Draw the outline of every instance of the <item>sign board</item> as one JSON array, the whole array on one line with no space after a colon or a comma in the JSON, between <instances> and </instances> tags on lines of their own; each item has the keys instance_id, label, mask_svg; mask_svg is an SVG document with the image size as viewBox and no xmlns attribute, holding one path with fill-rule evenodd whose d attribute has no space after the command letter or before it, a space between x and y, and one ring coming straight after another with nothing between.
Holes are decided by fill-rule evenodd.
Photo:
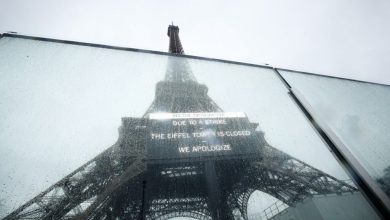
<instances>
[{"instance_id":1,"label":"sign board","mask_svg":"<svg viewBox=\"0 0 390 220\"><path fill-rule=\"evenodd\" d=\"M200 157L205 158L209 157L229 155L230 156L255 153L257 148L256 136L254 128L250 123L245 113L239 112L201 112L197 113L154 113L149 115L149 134L147 147L148 159L167 159L195 157Z\"/></svg>"}]
</instances>

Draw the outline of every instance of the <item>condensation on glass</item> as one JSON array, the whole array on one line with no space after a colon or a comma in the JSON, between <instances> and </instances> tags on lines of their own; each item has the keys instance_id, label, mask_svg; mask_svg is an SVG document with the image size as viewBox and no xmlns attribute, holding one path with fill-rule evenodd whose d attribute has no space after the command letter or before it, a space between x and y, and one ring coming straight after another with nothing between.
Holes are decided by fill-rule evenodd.
<instances>
[{"instance_id":1,"label":"condensation on glass","mask_svg":"<svg viewBox=\"0 0 390 220\"><path fill-rule=\"evenodd\" d=\"M363 166L388 196L390 196L390 135L390 119L389 115L390 111L390 86L319 76L280 70L280 72L287 82L301 94L310 105L310 106L326 124L338 137Z\"/></svg>"},{"instance_id":2,"label":"condensation on glass","mask_svg":"<svg viewBox=\"0 0 390 220\"><path fill-rule=\"evenodd\" d=\"M0 182L2 189L0 196L1 218L9 214L17 218L68 218L79 217L141 219L169 219L178 217L200 219L378 219L377 215L329 151L327 147L289 95L288 90L272 69L187 58L10 37L3 37L0 41L0 113L3 119L0 125Z\"/></svg>"}]
</instances>

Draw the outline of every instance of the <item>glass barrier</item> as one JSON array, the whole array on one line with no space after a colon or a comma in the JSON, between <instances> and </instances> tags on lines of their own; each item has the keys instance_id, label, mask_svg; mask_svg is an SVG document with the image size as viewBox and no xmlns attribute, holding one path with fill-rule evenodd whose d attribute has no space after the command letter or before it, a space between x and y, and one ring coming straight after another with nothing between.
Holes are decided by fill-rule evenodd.
<instances>
[{"instance_id":1,"label":"glass barrier","mask_svg":"<svg viewBox=\"0 0 390 220\"><path fill-rule=\"evenodd\" d=\"M363 166L388 196L390 196L390 150L389 146L390 142L390 125L390 118L388 117L390 112L390 86L381 85L327 77L279 70L282 75L292 87L299 91L317 114L325 121L327 126L331 129Z\"/></svg>"},{"instance_id":2,"label":"glass barrier","mask_svg":"<svg viewBox=\"0 0 390 220\"><path fill-rule=\"evenodd\" d=\"M0 126L0 152L1 216L10 219L36 218L61 219L74 218L117 219L170 219L179 217L191 219L354 219L358 216L365 219L379 218L335 159L305 116L288 95L288 90L271 68L240 65L228 63L139 52L9 37L0 39L0 110L3 120Z\"/></svg>"}]
</instances>

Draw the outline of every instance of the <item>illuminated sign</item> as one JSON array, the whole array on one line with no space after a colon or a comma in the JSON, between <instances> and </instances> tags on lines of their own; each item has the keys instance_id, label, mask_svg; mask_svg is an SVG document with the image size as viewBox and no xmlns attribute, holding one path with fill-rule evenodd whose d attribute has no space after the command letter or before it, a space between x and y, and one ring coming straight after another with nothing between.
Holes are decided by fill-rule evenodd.
<instances>
[{"instance_id":1,"label":"illuminated sign","mask_svg":"<svg viewBox=\"0 0 390 220\"><path fill-rule=\"evenodd\" d=\"M192 157L196 157L207 158L215 156L222 156L227 155L231 156L248 154L256 152L256 132L253 125L249 121L245 113L239 112L202 112L198 113L154 113L149 115L149 130L150 130L147 147L148 159L168 159Z\"/></svg>"},{"instance_id":2,"label":"illuminated sign","mask_svg":"<svg viewBox=\"0 0 390 220\"><path fill-rule=\"evenodd\" d=\"M149 115L149 119L160 119L158 120L167 119L182 119L193 118L191 119L198 118L239 118L246 117L246 114L242 112L200 112L198 113L152 113Z\"/></svg>"}]
</instances>

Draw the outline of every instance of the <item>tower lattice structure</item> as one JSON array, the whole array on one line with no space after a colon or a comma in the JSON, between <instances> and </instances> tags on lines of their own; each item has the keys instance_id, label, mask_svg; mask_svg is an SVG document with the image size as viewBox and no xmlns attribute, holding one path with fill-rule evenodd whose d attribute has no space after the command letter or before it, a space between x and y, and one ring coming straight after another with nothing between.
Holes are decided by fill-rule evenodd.
<instances>
[{"instance_id":1,"label":"tower lattice structure","mask_svg":"<svg viewBox=\"0 0 390 220\"><path fill-rule=\"evenodd\" d=\"M206 112L224 112L208 95L208 87L197 82L186 59L174 56L169 58L164 80L157 83L154 101L142 117L124 117L119 132L119 138L115 144L11 213L4 219L156 219L160 220L183 216L198 219L233 219L237 215L244 219L248 219L247 208L249 197L254 191L259 190L273 196L288 205L293 206L298 202L315 194L354 192L356 188L337 179L271 146L265 140L263 132L257 129L258 124L250 122L246 117L236 124L253 132L253 140L246 142L242 140L232 144L239 146L249 143L255 147L256 153L250 154L184 158L163 160L165 159L151 160L148 156L148 148L152 123L149 115L158 112L181 113ZM170 25L168 29L169 42L169 52L175 54L185 54L179 38L179 30L177 26Z\"/></svg>"}]
</instances>

